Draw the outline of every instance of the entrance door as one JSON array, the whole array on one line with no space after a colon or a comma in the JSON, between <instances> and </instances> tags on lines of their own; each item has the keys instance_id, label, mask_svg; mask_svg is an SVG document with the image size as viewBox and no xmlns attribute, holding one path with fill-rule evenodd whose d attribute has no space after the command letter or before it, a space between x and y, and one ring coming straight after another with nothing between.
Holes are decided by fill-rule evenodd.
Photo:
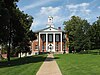
<instances>
[{"instance_id":1,"label":"entrance door","mask_svg":"<svg viewBox=\"0 0 100 75\"><path fill-rule=\"evenodd\" d=\"M50 43L48 45L48 50L46 51L50 52L53 52L53 45L54 44Z\"/></svg>"}]
</instances>

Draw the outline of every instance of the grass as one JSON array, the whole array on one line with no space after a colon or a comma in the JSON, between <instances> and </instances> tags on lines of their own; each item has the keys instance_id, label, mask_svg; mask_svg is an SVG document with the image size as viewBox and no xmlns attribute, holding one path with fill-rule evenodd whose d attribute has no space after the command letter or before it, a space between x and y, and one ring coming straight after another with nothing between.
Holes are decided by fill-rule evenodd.
<instances>
[{"instance_id":1,"label":"grass","mask_svg":"<svg viewBox=\"0 0 100 75\"><path fill-rule=\"evenodd\" d=\"M62 75L100 75L100 55L86 54L67 54L69 55L65 54L60 54L62 55L55 55L56 58L59 58L57 59L56 60L59 66L62 73Z\"/></svg>"},{"instance_id":2,"label":"grass","mask_svg":"<svg viewBox=\"0 0 100 75\"><path fill-rule=\"evenodd\" d=\"M10 64L5 60L1 62L0 63L0 75L36 75L36 74L39 69L41 65L45 59L47 55L36 55L38 56L33 56L21 58L22 59L18 58L15 58L11 59Z\"/></svg>"},{"instance_id":3,"label":"grass","mask_svg":"<svg viewBox=\"0 0 100 75\"><path fill-rule=\"evenodd\" d=\"M83 54L91 54L96 55L100 54L100 49L96 49L94 50L89 50L83 51L83 50L80 52L78 53Z\"/></svg>"}]
</instances>

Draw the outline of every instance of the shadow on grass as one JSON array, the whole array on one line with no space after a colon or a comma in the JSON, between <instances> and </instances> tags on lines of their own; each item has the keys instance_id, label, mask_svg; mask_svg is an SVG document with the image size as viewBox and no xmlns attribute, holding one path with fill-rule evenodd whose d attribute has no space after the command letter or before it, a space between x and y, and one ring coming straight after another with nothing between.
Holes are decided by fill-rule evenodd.
<instances>
[{"instance_id":1,"label":"shadow on grass","mask_svg":"<svg viewBox=\"0 0 100 75\"><path fill-rule=\"evenodd\" d=\"M89 51L88 54L97 55L98 55L98 52Z\"/></svg>"},{"instance_id":2,"label":"shadow on grass","mask_svg":"<svg viewBox=\"0 0 100 75\"><path fill-rule=\"evenodd\" d=\"M78 53L81 54L89 54L96 55L100 55L100 51L98 50L88 50L86 51L82 51Z\"/></svg>"},{"instance_id":3,"label":"shadow on grass","mask_svg":"<svg viewBox=\"0 0 100 75\"><path fill-rule=\"evenodd\" d=\"M53 61L55 59L59 59L59 57L53 57L55 58L49 57L44 61L48 62L46 61Z\"/></svg>"},{"instance_id":4,"label":"shadow on grass","mask_svg":"<svg viewBox=\"0 0 100 75\"><path fill-rule=\"evenodd\" d=\"M33 56L20 58L15 58L10 61L11 62L5 61L1 61L0 64L0 68L7 67L17 66L31 63L43 62L46 58L46 55L38 55L40 56L36 55L38 56Z\"/></svg>"}]
</instances>

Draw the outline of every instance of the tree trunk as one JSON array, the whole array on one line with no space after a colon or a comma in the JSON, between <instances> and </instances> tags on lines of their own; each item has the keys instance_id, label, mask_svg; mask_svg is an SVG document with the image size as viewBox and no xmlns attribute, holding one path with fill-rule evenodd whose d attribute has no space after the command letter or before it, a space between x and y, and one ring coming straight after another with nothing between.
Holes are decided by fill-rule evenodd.
<instances>
[{"instance_id":1,"label":"tree trunk","mask_svg":"<svg viewBox=\"0 0 100 75\"><path fill-rule=\"evenodd\" d=\"M1 44L0 55L0 60L2 60L2 56L3 44Z\"/></svg>"},{"instance_id":2,"label":"tree trunk","mask_svg":"<svg viewBox=\"0 0 100 75\"><path fill-rule=\"evenodd\" d=\"M10 60L10 50L11 38L11 24L9 24L9 34L8 41L8 45L7 56L9 62Z\"/></svg>"},{"instance_id":3,"label":"tree trunk","mask_svg":"<svg viewBox=\"0 0 100 75\"><path fill-rule=\"evenodd\" d=\"M7 58L9 62L10 60L10 41L9 41L7 53Z\"/></svg>"}]
</instances>

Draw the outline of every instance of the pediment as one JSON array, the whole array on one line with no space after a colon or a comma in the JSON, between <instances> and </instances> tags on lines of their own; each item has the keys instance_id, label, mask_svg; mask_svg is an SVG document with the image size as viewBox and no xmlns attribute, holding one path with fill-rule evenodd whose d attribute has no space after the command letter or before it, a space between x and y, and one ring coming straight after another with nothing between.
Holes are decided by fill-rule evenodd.
<instances>
[{"instance_id":1,"label":"pediment","mask_svg":"<svg viewBox=\"0 0 100 75\"><path fill-rule=\"evenodd\" d=\"M36 33L39 32L65 32L63 31L53 27L49 27L47 28L41 29L43 30L36 31Z\"/></svg>"},{"instance_id":2,"label":"pediment","mask_svg":"<svg viewBox=\"0 0 100 75\"><path fill-rule=\"evenodd\" d=\"M55 29L57 28L50 27L41 31L62 31L57 29Z\"/></svg>"}]
</instances>

